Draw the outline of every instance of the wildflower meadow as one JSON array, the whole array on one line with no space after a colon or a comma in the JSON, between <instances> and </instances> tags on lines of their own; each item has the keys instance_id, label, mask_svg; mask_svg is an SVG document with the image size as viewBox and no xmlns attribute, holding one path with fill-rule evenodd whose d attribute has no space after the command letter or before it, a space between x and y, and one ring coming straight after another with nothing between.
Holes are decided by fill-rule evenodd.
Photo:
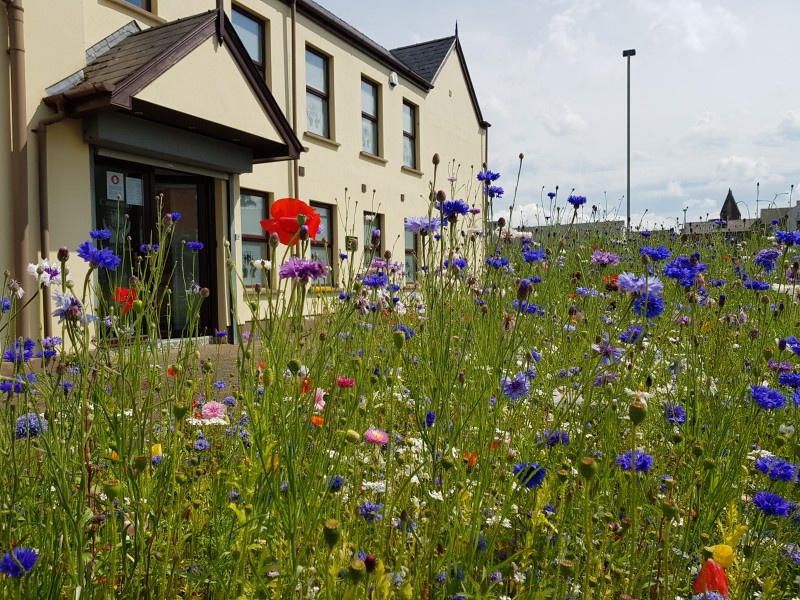
<instances>
[{"instance_id":1,"label":"wildflower meadow","mask_svg":"<svg viewBox=\"0 0 800 600\"><path fill-rule=\"evenodd\" d=\"M226 261L232 289L245 289L245 328L215 336L236 346L234 376L219 375L218 346L201 347L197 315L210 292L191 276L206 250L198 241L185 243L183 264L174 266L158 248L168 248L178 213L162 214L151 243L114 255L105 230L87 231L87 241L3 280L0 428L0 598L638 599L790 599L800 597L800 445L796 429L800 407L800 233L769 222L744 234L728 234L722 222L713 234L689 237L672 230L627 231L601 221L591 199L552 191L540 199L550 218L518 231L516 214L490 210L503 192L498 174L485 170L468 178L434 176L427 211L405 222L420 243L409 274L377 228L359 248L342 246L329 284L330 266L309 258L309 240L316 237L320 216L301 199L277 200L262 227L271 233L271 261L256 262L263 283L245 287L235 255ZM164 344L157 332L169 295L160 292L167 277L185 278L187 322L183 338ZM15 339L15 317L38 306L45 295L58 322L56 336ZM70 269L88 262L86 280L72 280Z\"/></svg>"}]
</instances>

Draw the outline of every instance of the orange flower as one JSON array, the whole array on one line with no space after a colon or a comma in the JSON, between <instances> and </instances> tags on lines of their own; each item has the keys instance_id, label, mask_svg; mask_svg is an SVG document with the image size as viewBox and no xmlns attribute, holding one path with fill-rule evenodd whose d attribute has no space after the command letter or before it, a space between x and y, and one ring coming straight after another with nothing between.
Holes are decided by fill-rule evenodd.
<instances>
[{"instance_id":1,"label":"orange flower","mask_svg":"<svg viewBox=\"0 0 800 600\"><path fill-rule=\"evenodd\" d=\"M305 224L308 228L309 237L315 239L322 219L317 211L304 202L294 198L282 198L273 203L269 211L273 218L260 221L262 228L271 234L276 233L281 243L285 245L295 245L299 240L297 234L300 228L298 220L299 215L305 215Z\"/></svg>"},{"instance_id":2,"label":"orange flower","mask_svg":"<svg viewBox=\"0 0 800 600\"><path fill-rule=\"evenodd\" d=\"M478 459L477 453L472 453L462 452L462 458L467 465L467 468L473 468L476 463Z\"/></svg>"},{"instance_id":3,"label":"orange flower","mask_svg":"<svg viewBox=\"0 0 800 600\"><path fill-rule=\"evenodd\" d=\"M117 286L115 289L114 299L115 301L124 303L123 307L122 316L126 315L130 310L137 299L137 293L135 289L124 288Z\"/></svg>"},{"instance_id":4,"label":"orange flower","mask_svg":"<svg viewBox=\"0 0 800 600\"><path fill-rule=\"evenodd\" d=\"M315 415L311 417L311 424L314 426L322 426L324 423L324 419L323 417Z\"/></svg>"},{"instance_id":5,"label":"orange flower","mask_svg":"<svg viewBox=\"0 0 800 600\"><path fill-rule=\"evenodd\" d=\"M304 377L300 379L301 386L300 391L302 393L308 393L311 389L311 381L309 377Z\"/></svg>"}]
</instances>

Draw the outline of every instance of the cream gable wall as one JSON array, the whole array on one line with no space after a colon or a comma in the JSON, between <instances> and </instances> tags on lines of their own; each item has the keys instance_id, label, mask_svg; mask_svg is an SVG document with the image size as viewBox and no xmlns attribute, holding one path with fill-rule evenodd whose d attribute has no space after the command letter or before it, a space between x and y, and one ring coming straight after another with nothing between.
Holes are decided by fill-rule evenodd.
<instances>
[{"instance_id":1,"label":"cream gable wall","mask_svg":"<svg viewBox=\"0 0 800 600\"><path fill-rule=\"evenodd\" d=\"M135 98L231 127L240 131L247 132L274 140L281 138L233 60L227 45L219 46L215 38L210 38L134 96Z\"/></svg>"}]
</instances>

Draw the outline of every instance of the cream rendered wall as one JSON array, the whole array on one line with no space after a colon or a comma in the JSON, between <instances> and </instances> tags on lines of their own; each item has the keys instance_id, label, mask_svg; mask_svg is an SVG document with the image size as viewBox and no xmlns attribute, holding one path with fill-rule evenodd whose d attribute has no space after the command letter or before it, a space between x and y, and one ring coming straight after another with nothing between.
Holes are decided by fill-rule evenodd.
<instances>
[{"instance_id":1,"label":"cream rendered wall","mask_svg":"<svg viewBox=\"0 0 800 600\"><path fill-rule=\"evenodd\" d=\"M10 152L12 141L11 137L10 112L9 54L3 50L0 54L0 114L4 115L0 122L0 147L2 151L0 163L0 272L13 267L13 240L12 231L13 221ZM5 9L0 9L0 31L4 32L2 39L7 41L7 13Z\"/></svg>"}]
</instances>

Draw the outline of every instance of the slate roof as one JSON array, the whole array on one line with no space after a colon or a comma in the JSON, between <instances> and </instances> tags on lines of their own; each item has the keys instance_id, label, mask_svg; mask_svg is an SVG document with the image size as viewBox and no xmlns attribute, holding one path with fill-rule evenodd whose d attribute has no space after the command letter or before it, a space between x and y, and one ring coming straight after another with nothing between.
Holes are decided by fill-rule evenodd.
<instances>
[{"instance_id":1,"label":"slate roof","mask_svg":"<svg viewBox=\"0 0 800 600\"><path fill-rule=\"evenodd\" d=\"M430 83L432 84L441 67L451 50L457 38L453 36L393 49L391 53Z\"/></svg>"},{"instance_id":2,"label":"slate roof","mask_svg":"<svg viewBox=\"0 0 800 600\"><path fill-rule=\"evenodd\" d=\"M131 35L87 65L84 70L84 85L101 82L118 83L135 72L175 44L192 31L204 25L213 11L209 11L150 28Z\"/></svg>"},{"instance_id":3,"label":"slate roof","mask_svg":"<svg viewBox=\"0 0 800 600\"><path fill-rule=\"evenodd\" d=\"M727 221L740 220L741 218L741 214L739 210L730 188L729 190L720 212L720 219Z\"/></svg>"}]
</instances>

